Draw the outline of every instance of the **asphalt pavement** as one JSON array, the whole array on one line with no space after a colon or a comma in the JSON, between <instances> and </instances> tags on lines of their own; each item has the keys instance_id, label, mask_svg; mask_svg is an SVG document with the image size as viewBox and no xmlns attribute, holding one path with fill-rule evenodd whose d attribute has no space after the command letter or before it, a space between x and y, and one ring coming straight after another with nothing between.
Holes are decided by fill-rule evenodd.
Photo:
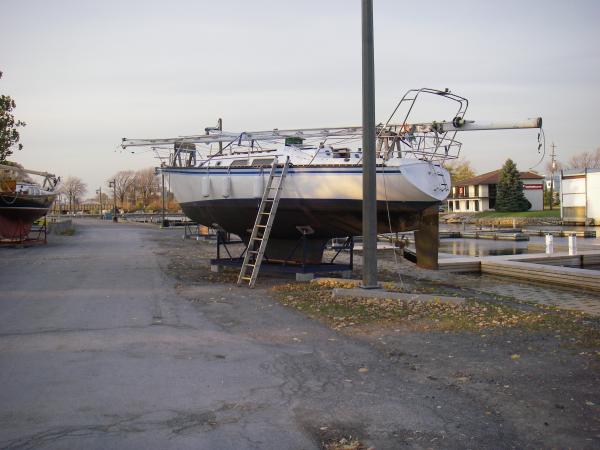
<instances>
[{"instance_id":1,"label":"asphalt pavement","mask_svg":"<svg viewBox=\"0 0 600 450\"><path fill-rule=\"evenodd\" d=\"M430 385L425 376L392 362L368 345L344 336L271 300L264 291L205 283L183 285L160 269L165 256L158 242L168 233L180 240L178 232L142 225L117 224L80 220L75 236L51 236L49 245L19 249L0 247L0 448L21 449L188 449L319 449L324 440L341 435L368 436L362 441L377 448L495 448L522 443L515 428L499 419L485 415L486 406L469 396Z\"/></svg>"}]
</instances>

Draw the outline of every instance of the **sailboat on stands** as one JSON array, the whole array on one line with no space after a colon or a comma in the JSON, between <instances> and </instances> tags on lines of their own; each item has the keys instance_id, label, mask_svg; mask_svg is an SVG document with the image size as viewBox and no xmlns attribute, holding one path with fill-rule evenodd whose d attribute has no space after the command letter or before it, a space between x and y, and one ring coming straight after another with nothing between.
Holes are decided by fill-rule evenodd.
<instances>
[{"instance_id":1,"label":"sailboat on stands","mask_svg":"<svg viewBox=\"0 0 600 450\"><path fill-rule=\"evenodd\" d=\"M122 139L122 148L141 146L171 148L169 164L159 169L170 178L171 189L185 214L198 223L236 234L248 245L257 226L268 228L264 253L268 260L320 262L327 240L362 235L362 127L341 127L235 132L222 132L220 120L218 126L206 128L204 134L162 139ZM438 209L451 190L451 179L443 163L459 156L461 145L455 134L464 131L530 128L541 128L542 120L538 118L512 123L481 123L465 119L468 103L467 99L447 91L423 88L408 91L400 101L388 120L377 127L377 213L379 234L416 230L417 263L425 267L437 267ZM410 116L417 101L425 95L454 104L457 110L448 122L411 123ZM272 168L282 170L285 165L286 173L279 182L276 215L271 224L260 225L261 204L270 198ZM304 244L297 245L301 237Z\"/></svg>"},{"instance_id":2,"label":"sailboat on stands","mask_svg":"<svg viewBox=\"0 0 600 450\"><path fill-rule=\"evenodd\" d=\"M6 165L0 165L0 239L20 242L26 239L34 222L47 214L57 195L55 189L59 179L53 174L24 169L18 166ZM41 186L30 179L28 175L37 175L43 177L43 182Z\"/></svg>"}]
</instances>

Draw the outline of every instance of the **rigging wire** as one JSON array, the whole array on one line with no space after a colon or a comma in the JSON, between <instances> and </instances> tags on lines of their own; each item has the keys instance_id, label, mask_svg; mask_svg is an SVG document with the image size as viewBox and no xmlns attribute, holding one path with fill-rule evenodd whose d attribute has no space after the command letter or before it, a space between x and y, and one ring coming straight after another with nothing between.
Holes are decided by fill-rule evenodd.
<instances>
[{"instance_id":1,"label":"rigging wire","mask_svg":"<svg viewBox=\"0 0 600 450\"><path fill-rule=\"evenodd\" d=\"M542 153L542 155L540 159L536 164L529 168L529 170L531 170L538 166L540 164L541 164L545 157L546 152L545 135L543 128L540 128L540 130L538 134L538 153L540 153L540 149L542 149L541 155Z\"/></svg>"},{"instance_id":2,"label":"rigging wire","mask_svg":"<svg viewBox=\"0 0 600 450\"><path fill-rule=\"evenodd\" d=\"M385 161L382 165L382 175L384 190L384 194L388 223L390 234L393 234L391 218L387 189L386 179L385 174ZM400 270L396 249L396 242L394 239L393 244L394 265L397 273L402 291L405 291L405 287Z\"/></svg>"}]
</instances>

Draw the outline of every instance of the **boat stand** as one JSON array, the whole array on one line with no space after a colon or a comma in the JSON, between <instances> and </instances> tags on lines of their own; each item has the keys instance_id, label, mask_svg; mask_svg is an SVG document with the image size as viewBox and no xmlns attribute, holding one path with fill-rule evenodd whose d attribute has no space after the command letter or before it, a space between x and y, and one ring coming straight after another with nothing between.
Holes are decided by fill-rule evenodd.
<instances>
[{"instance_id":1,"label":"boat stand","mask_svg":"<svg viewBox=\"0 0 600 450\"><path fill-rule=\"evenodd\" d=\"M307 236L303 234L287 259L283 260L279 260L269 259L266 253L261 267L261 271L272 273L280 273L295 274L296 281L308 281L315 278L316 274L323 273L341 273L342 278L350 278L353 270L353 257L354 241L352 237L347 237L343 245L336 248L336 252L331 259L317 264L308 262L306 256L306 246ZM211 267L211 271L216 272L221 272L224 267L228 267L241 268L248 246L245 247L239 256L233 256L227 245L243 243L243 240L230 240L226 232L217 231L217 257L210 260ZM336 262L337 257L345 250L349 251L350 260L348 264ZM289 259L299 248L302 249L300 260L293 260ZM226 253L227 257L223 254L223 250Z\"/></svg>"},{"instance_id":2,"label":"boat stand","mask_svg":"<svg viewBox=\"0 0 600 450\"><path fill-rule=\"evenodd\" d=\"M7 247L12 246L21 248L36 245L47 244L47 216L43 216L43 218L38 220L39 224L34 223L28 233L24 233L18 236L12 238L4 239L0 238L0 246L5 246Z\"/></svg>"},{"instance_id":3,"label":"boat stand","mask_svg":"<svg viewBox=\"0 0 600 450\"><path fill-rule=\"evenodd\" d=\"M196 240L207 239L211 239L215 237L215 234L213 229L204 226L195 222L185 222L184 225L184 233L182 237L183 240L190 239Z\"/></svg>"}]
</instances>

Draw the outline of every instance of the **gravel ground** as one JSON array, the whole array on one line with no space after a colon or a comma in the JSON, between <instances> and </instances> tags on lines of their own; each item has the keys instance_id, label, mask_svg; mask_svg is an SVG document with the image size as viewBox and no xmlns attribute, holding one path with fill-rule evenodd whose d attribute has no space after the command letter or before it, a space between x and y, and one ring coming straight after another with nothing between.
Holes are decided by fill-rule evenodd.
<instances>
[{"instance_id":1,"label":"gravel ground","mask_svg":"<svg viewBox=\"0 0 600 450\"><path fill-rule=\"evenodd\" d=\"M377 392L405 391L394 399L410 409L432 408L430 418L436 430L402 426L390 418L378 415L376 409L367 418L362 411L356 421L341 421L319 432L325 435L331 428L333 437L354 436L363 444L383 448L594 448L600 447L600 352L598 340L582 343L562 329L530 329L519 327L494 327L475 331L456 329L445 330L408 324L401 320L370 321L338 330L339 339L349 339L369 347L372 357L367 370ZM537 310L534 302L540 298L568 296L572 291L511 282L493 277L455 275L418 269L406 261L396 262L389 252L380 259L381 279L392 281L406 290L462 296L477 301L502 305L524 311ZM257 315L250 323L243 319L241 310L223 309L217 294L208 299L193 293L211 285L208 292L214 292L218 285L230 291L237 275L233 269L217 275L209 271L208 259L215 256L214 244L208 242L180 241L164 238L161 246L165 271L178 280L179 289L202 311L233 327L241 327L251 337L282 342L295 337L284 329L278 334L263 330ZM244 291L249 299L274 299L273 287L292 283L290 278L261 276L255 289ZM579 315L577 320L596 334L600 325L597 318ZM295 370L299 376L315 369L298 362ZM321 316L309 314L319 323L336 328ZM552 311L560 320L569 321L567 313ZM594 294L577 291L578 296L590 297ZM322 383L320 389L326 389L327 383ZM263 320L273 320L268 314ZM357 256L357 270L361 266Z\"/></svg>"},{"instance_id":2,"label":"gravel ground","mask_svg":"<svg viewBox=\"0 0 600 450\"><path fill-rule=\"evenodd\" d=\"M51 236L47 246L0 250L0 448L15 449L286 449L397 449L600 448L600 325L597 318L539 306L528 295L535 288L502 290L500 282L421 270L382 254L380 279L396 290L465 297L467 301L456 306L407 304L395 301L330 297L336 282L299 284L286 277L261 276L255 289L235 286L236 272L210 273L209 258L215 254L214 243L180 239L183 230L78 219L73 236ZM548 296L564 296L566 292L545 287Z\"/></svg>"}]
</instances>

